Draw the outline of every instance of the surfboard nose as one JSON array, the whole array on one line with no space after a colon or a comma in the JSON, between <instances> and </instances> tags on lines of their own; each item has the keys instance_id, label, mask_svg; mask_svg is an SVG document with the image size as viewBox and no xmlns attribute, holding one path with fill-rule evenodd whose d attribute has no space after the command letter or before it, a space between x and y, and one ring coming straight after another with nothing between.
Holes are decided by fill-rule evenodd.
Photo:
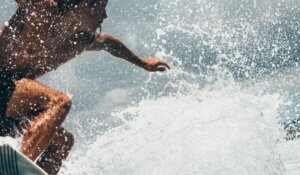
<instances>
[{"instance_id":1,"label":"surfboard nose","mask_svg":"<svg viewBox=\"0 0 300 175\"><path fill-rule=\"evenodd\" d=\"M8 144L4 144L0 145L0 174L3 175L47 175L47 173L45 172L33 162L22 154L22 153L12 147Z\"/></svg>"}]
</instances>

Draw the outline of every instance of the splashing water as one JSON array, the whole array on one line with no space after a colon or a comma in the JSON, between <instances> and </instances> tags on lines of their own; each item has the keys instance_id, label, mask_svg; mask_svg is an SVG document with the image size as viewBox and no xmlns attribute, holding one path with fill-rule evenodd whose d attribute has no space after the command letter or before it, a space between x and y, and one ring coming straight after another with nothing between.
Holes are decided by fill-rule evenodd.
<instances>
[{"instance_id":1,"label":"splashing water","mask_svg":"<svg viewBox=\"0 0 300 175\"><path fill-rule=\"evenodd\" d=\"M295 126L299 120L299 76L300 5L298 0L248 0L244 1L230 0L226 1L216 0L150 0L146 1L138 0L125 1L111 0L108 7L108 20L104 22L103 31L114 34L140 55L155 55L163 58L172 64L172 70L163 74L149 74L105 54L93 53L83 54L80 58L39 79L45 84L69 93L73 96L73 109L64 125L68 129L75 135L76 141L75 147L60 173L64 175L72 174L155 174L159 175L178 174L297 174L300 170L299 140L286 141L285 137L297 137ZM291 135L286 136L285 128L291 128ZM4 13L0 18L4 22L9 13Z\"/></svg>"},{"instance_id":2,"label":"splashing water","mask_svg":"<svg viewBox=\"0 0 300 175\"><path fill-rule=\"evenodd\" d=\"M195 90L188 95L180 95L172 97L163 97L156 99L143 100L138 106L128 108L112 114L125 120L125 124L112 130L97 138L96 142L89 146L86 155L82 158L73 160L66 163L66 168L62 174L159 174L283 174L284 168L277 150L278 131L276 123L277 109L281 101L276 95L260 97L244 92L237 87L229 87L211 90L216 86ZM77 167L81 167L78 171Z\"/></svg>"}]
</instances>

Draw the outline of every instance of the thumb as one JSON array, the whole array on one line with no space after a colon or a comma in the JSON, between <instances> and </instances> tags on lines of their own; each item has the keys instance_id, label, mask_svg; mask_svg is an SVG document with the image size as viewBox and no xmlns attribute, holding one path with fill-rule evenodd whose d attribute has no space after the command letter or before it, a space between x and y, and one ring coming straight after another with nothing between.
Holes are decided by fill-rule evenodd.
<instances>
[{"instance_id":1,"label":"thumb","mask_svg":"<svg viewBox=\"0 0 300 175\"><path fill-rule=\"evenodd\" d=\"M161 72L167 71L166 70L166 68L164 67L159 67L155 70Z\"/></svg>"}]
</instances>

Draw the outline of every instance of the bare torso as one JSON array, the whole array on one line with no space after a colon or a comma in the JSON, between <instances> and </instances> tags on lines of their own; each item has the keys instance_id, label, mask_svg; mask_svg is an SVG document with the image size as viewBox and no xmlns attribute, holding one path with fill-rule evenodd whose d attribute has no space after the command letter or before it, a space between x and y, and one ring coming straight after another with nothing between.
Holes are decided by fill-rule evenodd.
<instances>
[{"instance_id":1,"label":"bare torso","mask_svg":"<svg viewBox=\"0 0 300 175\"><path fill-rule=\"evenodd\" d=\"M16 79L25 78L34 79L50 71L55 69L62 64L66 62L82 52L94 41L94 33L86 32L79 32L82 31L88 31L76 25L75 21L78 14L75 9L67 14L62 18L56 8L47 7L35 8L27 8L26 12L20 6L19 8L13 17L9 20L9 25L4 27L0 33L0 72L5 74L9 73L10 74L16 75ZM64 32L68 30L68 34Z\"/></svg>"}]
</instances>

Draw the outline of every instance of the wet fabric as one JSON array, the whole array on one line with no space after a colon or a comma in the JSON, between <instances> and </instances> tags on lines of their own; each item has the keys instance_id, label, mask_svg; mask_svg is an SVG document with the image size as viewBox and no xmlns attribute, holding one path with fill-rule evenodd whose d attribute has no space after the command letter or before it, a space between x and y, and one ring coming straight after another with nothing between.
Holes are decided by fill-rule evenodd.
<instances>
[{"instance_id":1,"label":"wet fabric","mask_svg":"<svg viewBox=\"0 0 300 175\"><path fill-rule=\"evenodd\" d=\"M10 118L6 117L6 111L8 104L9 101L15 89L15 85L13 76L11 76L8 74L0 71L0 136L5 136L9 135L9 133L13 131L16 125L20 124L19 123L18 119L11 117Z\"/></svg>"},{"instance_id":2,"label":"wet fabric","mask_svg":"<svg viewBox=\"0 0 300 175\"><path fill-rule=\"evenodd\" d=\"M22 121L18 118L12 117L7 118L9 117L1 117L0 120L0 137L11 136L11 135L16 133L16 130L18 133L17 126L19 126L21 122Z\"/></svg>"}]
</instances>

